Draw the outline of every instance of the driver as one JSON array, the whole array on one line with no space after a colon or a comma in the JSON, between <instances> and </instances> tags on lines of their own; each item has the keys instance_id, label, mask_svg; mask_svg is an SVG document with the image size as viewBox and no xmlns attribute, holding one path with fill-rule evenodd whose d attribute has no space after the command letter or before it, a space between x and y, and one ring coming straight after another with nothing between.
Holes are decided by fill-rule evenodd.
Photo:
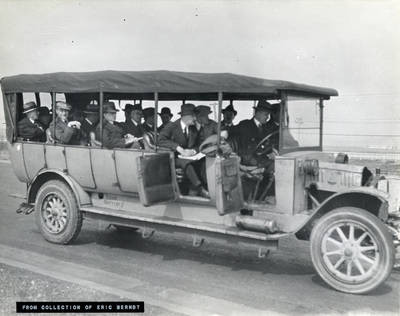
<instances>
[{"instance_id":1,"label":"driver","mask_svg":"<svg viewBox=\"0 0 400 316\"><path fill-rule=\"evenodd\" d=\"M241 121L237 126L235 135L238 145L238 154L241 158L241 164L247 166L256 166L264 169L264 179L262 185L271 181L274 170L274 157L277 153L276 149L279 146L273 141L277 138L272 137L272 152L260 156L256 156L255 153L257 146L265 137L276 131L276 126L272 119L271 114L274 110L274 107L268 102L264 100L259 100L256 107L254 107L254 116L250 119ZM246 197L248 192L245 192Z\"/></svg>"}]
</instances>

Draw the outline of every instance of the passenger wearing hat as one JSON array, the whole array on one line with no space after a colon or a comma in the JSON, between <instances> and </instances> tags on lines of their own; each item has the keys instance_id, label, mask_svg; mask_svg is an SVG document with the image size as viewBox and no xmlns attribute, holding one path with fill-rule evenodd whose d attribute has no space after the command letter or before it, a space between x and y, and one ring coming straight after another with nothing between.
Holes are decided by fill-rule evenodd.
<instances>
[{"instance_id":1,"label":"passenger wearing hat","mask_svg":"<svg viewBox=\"0 0 400 316\"><path fill-rule=\"evenodd\" d=\"M72 107L65 102L59 101L56 104L56 117L55 121L51 122L49 126L51 137L56 143L76 145L80 145L80 131L81 123L78 121L68 121L68 115Z\"/></svg>"},{"instance_id":2,"label":"passenger wearing hat","mask_svg":"<svg viewBox=\"0 0 400 316\"><path fill-rule=\"evenodd\" d=\"M135 138L131 135L124 136L123 129L115 124L116 114L117 110L114 103L110 101L103 102L103 123L102 136L100 130L100 123L96 128L95 135L96 133L96 140L102 142L103 146L108 149L119 148L123 148L131 146L135 142Z\"/></svg>"},{"instance_id":3,"label":"passenger wearing hat","mask_svg":"<svg viewBox=\"0 0 400 316\"><path fill-rule=\"evenodd\" d=\"M212 112L209 106L204 105L200 105L195 108L197 124L198 123L200 124L199 133L199 142L200 144L211 135L217 134L218 124L214 121L210 119L209 118L209 114L213 113Z\"/></svg>"},{"instance_id":4,"label":"passenger wearing hat","mask_svg":"<svg viewBox=\"0 0 400 316\"><path fill-rule=\"evenodd\" d=\"M237 115L237 111L234 109L232 101L226 108L221 111L223 115L223 119L221 122L221 128L222 128L228 131L229 137L233 137L234 135L235 130L235 126L233 123L233 121L236 115Z\"/></svg>"},{"instance_id":5,"label":"passenger wearing hat","mask_svg":"<svg viewBox=\"0 0 400 316\"><path fill-rule=\"evenodd\" d=\"M124 133L126 134L130 134L138 138L142 137L144 132L143 126L141 122L142 120L143 115L142 106L139 104L134 104L130 109L130 117L125 123L123 127Z\"/></svg>"},{"instance_id":6,"label":"passenger wearing hat","mask_svg":"<svg viewBox=\"0 0 400 316\"><path fill-rule=\"evenodd\" d=\"M46 141L45 129L42 124L38 121L38 108L35 102L29 102L23 105L23 114L25 114L25 117L17 123L18 136L28 141L35 141L42 142Z\"/></svg>"},{"instance_id":7,"label":"passenger wearing hat","mask_svg":"<svg viewBox=\"0 0 400 316\"><path fill-rule=\"evenodd\" d=\"M45 130L48 128L50 123L52 119L52 115L50 112L49 108L45 106L42 106L38 108L38 120Z\"/></svg>"},{"instance_id":8,"label":"passenger wearing hat","mask_svg":"<svg viewBox=\"0 0 400 316\"><path fill-rule=\"evenodd\" d=\"M153 108L145 108L143 111L144 122L143 127L144 132L154 132L154 124L155 120L154 119L155 113L155 109Z\"/></svg>"},{"instance_id":9,"label":"passenger wearing hat","mask_svg":"<svg viewBox=\"0 0 400 316\"><path fill-rule=\"evenodd\" d=\"M81 121L81 144L86 145L90 144L91 140L91 133L94 133L96 129L97 124L99 120L99 107L97 104L91 103L89 104L88 104L83 112L84 113L84 117Z\"/></svg>"},{"instance_id":10,"label":"passenger wearing hat","mask_svg":"<svg viewBox=\"0 0 400 316\"><path fill-rule=\"evenodd\" d=\"M162 122L162 124L158 129L159 132L170 122L173 116L170 109L167 107L163 107L161 110L161 112L159 114L161 118Z\"/></svg>"},{"instance_id":11,"label":"passenger wearing hat","mask_svg":"<svg viewBox=\"0 0 400 316\"><path fill-rule=\"evenodd\" d=\"M188 103L182 105L180 113L181 118L173 122L170 122L161 130L159 138L159 145L173 150L176 154L175 165L178 167L183 169L186 176L189 179L191 187L191 194L198 194L208 199L209 195L198 175L195 168L199 161L193 161L188 159L184 159L184 157L189 157L194 155L197 153L199 144L198 136L198 132L195 126L195 105Z\"/></svg>"}]
</instances>

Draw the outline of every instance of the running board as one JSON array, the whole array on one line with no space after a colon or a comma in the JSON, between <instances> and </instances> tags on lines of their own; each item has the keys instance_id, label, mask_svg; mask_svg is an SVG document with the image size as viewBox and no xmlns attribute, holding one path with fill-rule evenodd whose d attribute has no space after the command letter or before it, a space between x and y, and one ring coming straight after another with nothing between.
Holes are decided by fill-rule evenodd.
<instances>
[{"instance_id":1,"label":"running board","mask_svg":"<svg viewBox=\"0 0 400 316\"><path fill-rule=\"evenodd\" d=\"M169 217L148 215L131 211L117 210L99 207L83 207L81 210L87 218L100 219L115 224L142 228L146 230L152 229L170 233L178 233L195 234L199 237L204 238L204 237L222 239L231 242L250 244L258 247L262 247L270 249L277 249L279 239L289 234L284 233L268 234L246 230L236 227L228 227L224 225L211 223L182 220Z\"/></svg>"}]
</instances>

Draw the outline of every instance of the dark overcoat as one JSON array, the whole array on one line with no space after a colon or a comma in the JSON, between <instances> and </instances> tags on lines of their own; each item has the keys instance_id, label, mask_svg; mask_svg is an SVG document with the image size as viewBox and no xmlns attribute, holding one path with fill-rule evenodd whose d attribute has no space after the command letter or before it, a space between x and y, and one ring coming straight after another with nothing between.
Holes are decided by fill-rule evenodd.
<instances>
[{"instance_id":1,"label":"dark overcoat","mask_svg":"<svg viewBox=\"0 0 400 316\"><path fill-rule=\"evenodd\" d=\"M96 140L102 141L103 146L108 149L119 148L125 148L126 146L125 142L123 129L115 124L110 124L107 120L103 120L103 137L101 140L100 129L100 123L96 128L95 134L96 136Z\"/></svg>"},{"instance_id":2,"label":"dark overcoat","mask_svg":"<svg viewBox=\"0 0 400 316\"><path fill-rule=\"evenodd\" d=\"M198 138L198 132L195 126L189 126L189 135L185 138L181 125L181 119L173 122L169 122L161 131L159 137L159 143L160 147L164 147L176 151L177 146L180 146L185 149L194 149L198 150L199 143Z\"/></svg>"},{"instance_id":3,"label":"dark overcoat","mask_svg":"<svg viewBox=\"0 0 400 316\"><path fill-rule=\"evenodd\" d=\"M23 138L24 140L31 141L35 141L42 142L46 141L45 129L44 128L39 122L32 123L32 122L27 116L17 123L18 135L18 136Z\"/></svg>"},{"instance_id":4,"label":"dark overcoat","mask_svg":"<svg viewBox=\"0 0 400 316\"><path fill-rule=\"evenodd\" d=\"M132 121L133 120L127 120L123 126L123 134L130 134L136 137L142 137L144 133L144 129L142 124L135 125Z\"/></svg>"},{"instance_id":5,"label":"dark overcoat","mask_svg":"<svg viewBox=\"0 0 400 316\"><path fill-rule=\"evenodd\" d=\"M249 165L254 164L250 161L254 159L253 154L259 142L264 138L275 130L272 124L264 124L259 129L253 119L241 121L235 128L235 136L238 146L238 153L242 160L242 164Z\"/></svg>"}]
</instances>

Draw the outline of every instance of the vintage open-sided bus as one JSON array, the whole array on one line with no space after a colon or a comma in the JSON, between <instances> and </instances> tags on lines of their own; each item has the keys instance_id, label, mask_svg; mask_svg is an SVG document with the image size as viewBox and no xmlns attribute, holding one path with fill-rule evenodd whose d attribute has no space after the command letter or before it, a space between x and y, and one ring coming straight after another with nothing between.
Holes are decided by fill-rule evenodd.
<instances>
[{"instance_id":1,"label":"vintage open-sided bus","mask_svg":"<svg viewBox=\"0 0 400 316\"><path fill-rule=\"evenodd\" d=\"M310 240L311 257L317 273L333 288L347 293L365 293L379 286L390 275L394 262L395 247L400 239L400 213L390 202L389 193L378 189L379 182L367 168L347 164L344 155L334 159L322 152L323 120L324 102L337 95L337 90L283 81L263 79L226 73L218 74L174 72L168 71L101 71L80 73L56 73L36 75L20 75L1 78L6 124L6 132L11 162L15 173L19 180L27 184L26 200L17 211L28 214L34 210L37 224L45 239L51 242L64 244L72 242L79 234L83 219L90 218L105 220L119 227L140 228L144 237L150 237L155 230L192 234L194 246L200 246L204 238L211 237L245 244L258 250L258 255L263 256L271 249L276 249L280 238L293 234L299 239ZM34 142L18 136L17 124L23 117L23 103L34 100L38 106L47 106L52 112L54 121L56 101L62 100L71 105L73 113L80 113L88 103L96 101L99 106L100 127L103 119L103 103L108 100L153 102L156 122L160 102L174 101L185 102L217 102L218 128L216 146L220 147L221 113L224 102L233 101L236 107L253 106L255 100L273 100L280 103L279 154L275 158L275 202L269 203L252 198L245 200L243 196L242 178L248 170L240 165L240 158L234 153L222 155L218 149L206 157L206 175L210 198L185 195L181 186L182 177L175 167L174 154L159 148L157 134L145 137L146 149L106 148L101 145L67 145L52 141ZM258 145L258 154L266 154L272 137L267 137ZM286 142L285 137L296 138L296 142Z\"/></svg>"}]
</instances>

